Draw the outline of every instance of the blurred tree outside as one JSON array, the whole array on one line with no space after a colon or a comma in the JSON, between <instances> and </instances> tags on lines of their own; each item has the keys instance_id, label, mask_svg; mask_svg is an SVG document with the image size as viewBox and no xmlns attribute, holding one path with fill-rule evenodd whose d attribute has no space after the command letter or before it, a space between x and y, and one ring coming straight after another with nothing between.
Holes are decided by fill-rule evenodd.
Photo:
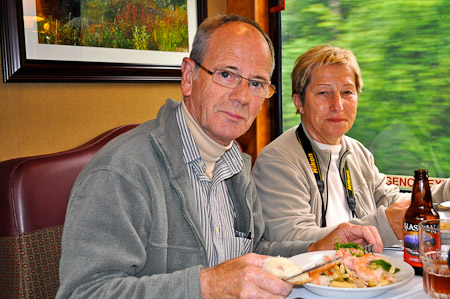
<instances>
[{"instance_id":1,"label":"blurred tree outside","mask_svg":"<svg viewBox=\"0 0 450 299\"><path fill-rule=\"evenodd\" d=\"M295 59L311 47L322 43L326 43L347 48L354 52L361 68L364 84L359 100L358 111L354 127L346 134L360 141L375 155L376 164L384 174L413 175L415 168L428 168L430 177L450 177L450 89L450 0L393 0L389 1L369 0L287 0L286 10L282 12L282 23L283 125L285 130L298 124L300 120L291 97L291 83L290 76Z\"/></svg>"}]
</instances>

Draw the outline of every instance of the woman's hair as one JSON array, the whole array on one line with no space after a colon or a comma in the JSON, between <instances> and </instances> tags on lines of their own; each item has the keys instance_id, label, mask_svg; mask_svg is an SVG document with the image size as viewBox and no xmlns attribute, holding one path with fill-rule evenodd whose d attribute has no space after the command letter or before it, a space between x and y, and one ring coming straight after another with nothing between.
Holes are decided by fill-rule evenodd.
<instances>
[{"instance_id":1,"label":"woman's hair","mask_svg":"<svg viewBox=\"0 0 450 299\"><path fill-rule=\"evenodd\" d=\"M270 54L272 58L272 65L271 74L272 74L275 64L274 48L272 43L269 37L263 30L259 24L253 20L243 16L232 14L226 15L220 15L210 18L205 19L201 24L198 29L193 42L192 50L190 56L191 59L197 61L198 63L202 63L206 54L208 50L208 43L211 37L215 30L224 25L231 22L239 22L246 23L256 28L263 36L269 46Z\"/></svg>"},{"instance_id":2,"label":"woman's hair","mask_svg":"<svg viewBox=\"0 0 450 299\"><path fill-rule=\"evenodd\" d=\"M355 83L358 94L362 89L363 83L361 74L361 70L355 56L351 50L333 46L326 44L321 44L313 47L297 58L291 75L292 87L292 95L297 94L304 104L305 98L305 91L310 82L312 70L316 67L325 66L336 64L340 64L348 66L352 69L355 75Z\"/></svg>"}]
</instances>

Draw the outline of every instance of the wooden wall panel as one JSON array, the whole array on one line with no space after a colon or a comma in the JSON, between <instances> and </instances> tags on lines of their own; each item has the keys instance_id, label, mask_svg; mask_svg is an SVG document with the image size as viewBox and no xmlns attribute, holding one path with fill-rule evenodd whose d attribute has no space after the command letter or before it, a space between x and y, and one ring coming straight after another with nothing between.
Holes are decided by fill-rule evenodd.
<instances>
[{"instance_id":1,"label":"wooden wall panel","mask_svg":"<svg viewBox=\"0 0 450 299\"><path fill-rule=\"evenodd\" d=\"M252 156L254 162L261 149L271 141L271 128L270 124L271 120L270 113L270 98L264 104L254 123L245 135L238 139L244 150L244 151ZM250 18L258 22L266 33L269 33L269 6L268 1L260 0L247 0L243 1L227 0L227 13L239 14Z\"/></svg>"}]
</instances>

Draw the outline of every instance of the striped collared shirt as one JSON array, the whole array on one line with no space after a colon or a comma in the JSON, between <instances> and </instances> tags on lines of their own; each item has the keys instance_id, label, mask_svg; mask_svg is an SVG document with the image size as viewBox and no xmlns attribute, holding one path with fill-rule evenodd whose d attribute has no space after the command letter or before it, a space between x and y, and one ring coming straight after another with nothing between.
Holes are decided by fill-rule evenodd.
<instances>
[{"instance_id":1,"label":"striped collared shirt","mask_svg":"<svg viewBox=\"0 0 450 299\"><path fill-rule=\"evenodd\" d=\"M200 152L186 123L181 105L177 109L176 116L183 144L183 157L187 167L191 184L195 194L195 199L203 231L208 256L209 266L215 266L229 259L234 258L249 252L250 248L250 240L244 237L236 236L240 234L234 230L234 218L235 216L233 204L225 184L225 180L240 172L243 166L243 163L239 148L235 142L232 147L223 154L216 163L212 179L211 181L205 173L206 165L200 154Z\"/></svg>"}]
</instances>

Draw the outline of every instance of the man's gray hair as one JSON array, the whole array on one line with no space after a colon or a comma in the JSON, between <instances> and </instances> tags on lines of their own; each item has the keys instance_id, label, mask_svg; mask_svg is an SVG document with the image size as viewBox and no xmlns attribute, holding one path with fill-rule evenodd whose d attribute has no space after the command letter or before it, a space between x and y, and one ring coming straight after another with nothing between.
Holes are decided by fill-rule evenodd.
<instances>
[{"instance_id":1,"label":"man's gray hair","mask_svg":"<svg viewBox=\"0 0 450 299\"><path fill-rule=\"evenodd\" d=\"M268 45L270 50L270 54L272 58L272 66L270 75L272 75L273 70L275 66L275 62L274 49L272 42L267 34L263 30L259 24L253 20L243 16L232 14L226 15L220 15L210 18L205 19L201 24L198 29L193 42L192 50L190 56L191 59L201 64L203 61L205 56L208 49L208 43L214 31L223 25L232 22L239 22L246 23L254 27L262 34Z\"/></svg>"}]
</instances>

